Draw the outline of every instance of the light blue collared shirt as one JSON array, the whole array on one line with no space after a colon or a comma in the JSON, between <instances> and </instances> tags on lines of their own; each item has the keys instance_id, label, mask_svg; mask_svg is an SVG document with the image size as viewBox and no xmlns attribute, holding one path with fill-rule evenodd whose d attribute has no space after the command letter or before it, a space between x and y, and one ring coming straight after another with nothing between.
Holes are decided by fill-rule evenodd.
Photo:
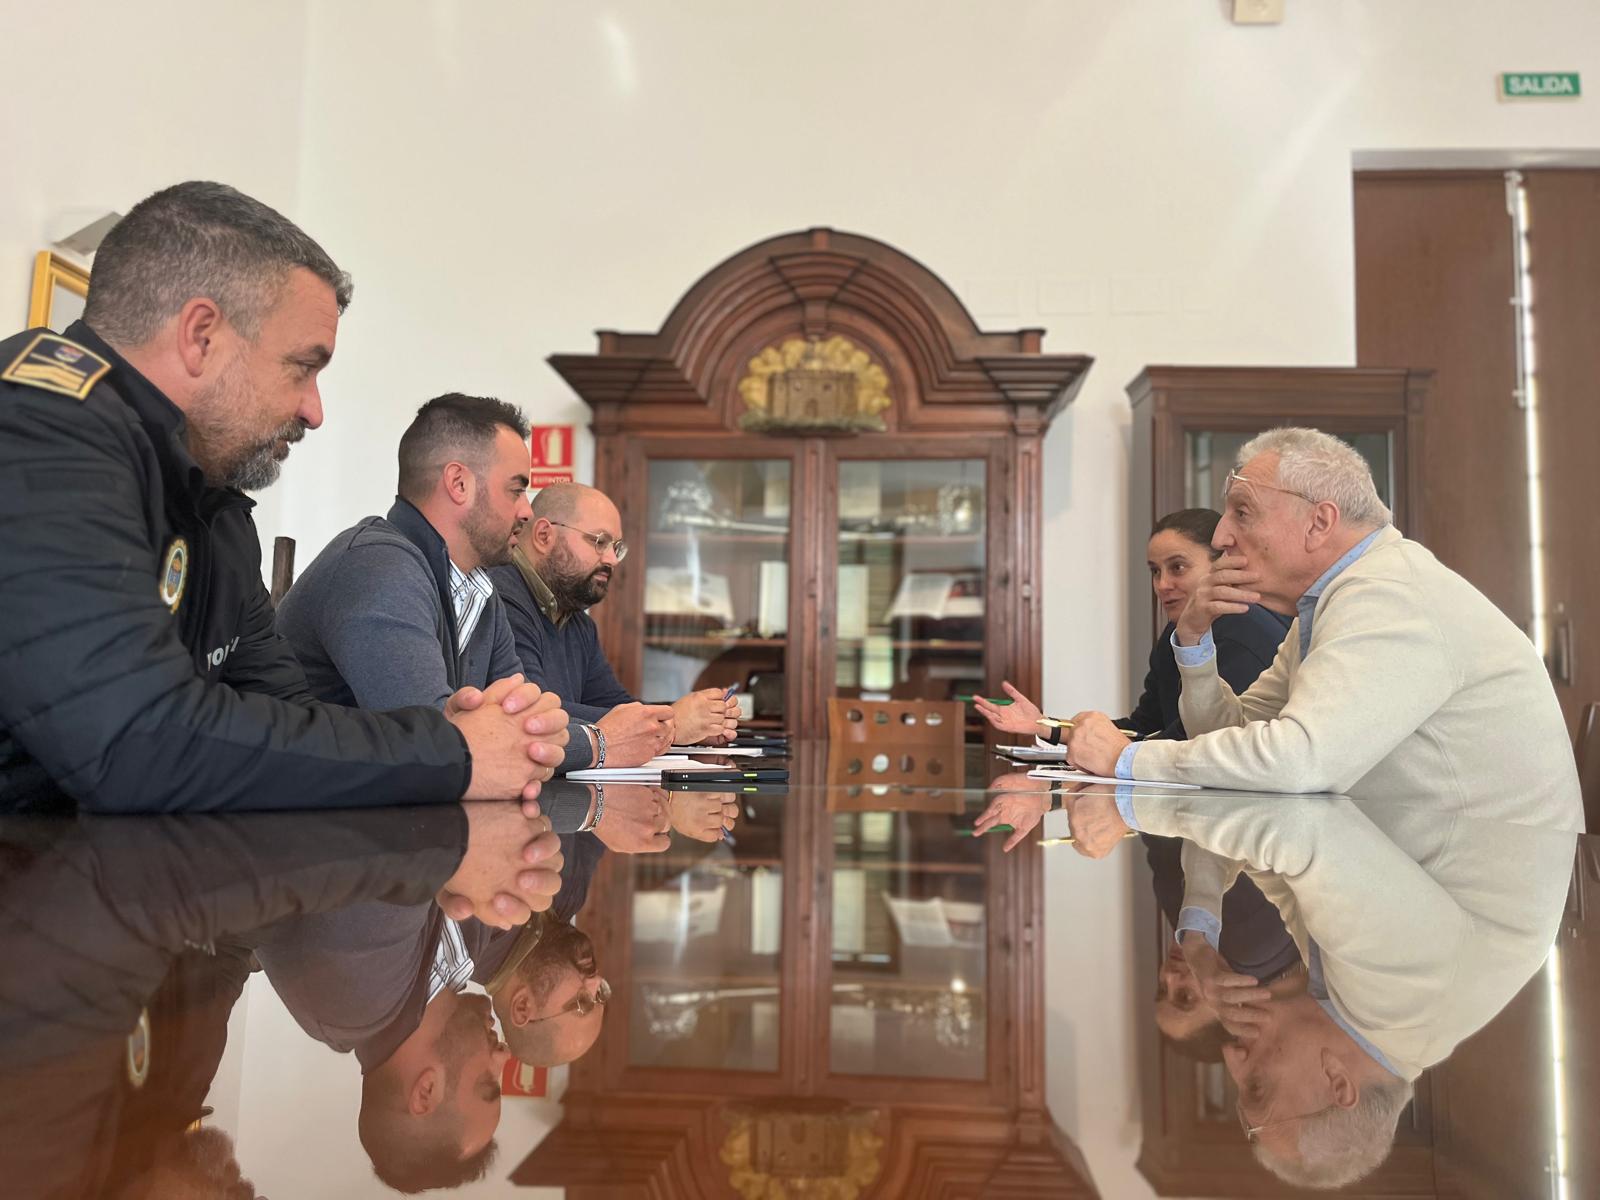
<instances>
[{"instance_id":1,"label":"light blue collared shirt","mask_svg":"<svg viewBox=\"0 0 1600 1200\"><path fill-rule=\"evenodd\" d=\"M1324 572L1298 600L1296 606L1298 622L1300 655L1303 661L1309 651L1315 607L1326 588L1335 578L1366 552L1388 525L1384 525L1366 536ZM1208 628L1195 646L1182 646L1177 641L1177 633L1175 628L1170 640L1179 667L1198 667L1214 658L1216 652L1214 640ZM1119 754L1114 773L1118 779L1133 779L1133 759L1139 743L1132 743Z\"/></svg>"},{"instance_id":2,"label":"light blue collared shirt","mask_svg":"<svg viewBox=\"0 0 1600 1200\"><path fill-rule=\"evenodd\" d=\"M1330 567L1297 601L1296 608L1299 625L1299 645L1302 662L1308 653L1311 641L1313 616L1318 601L1328 585L1341 573L1366 552L1387 526L1382 526L1360 541Z\"/></svg>"},{"instance_id":3,"label":"light blue collared shirt","mask_svg":"<svg viewBox=\"0 0 1600 1200\"><path fill-rule=\"evenodd\" d=\"M1332 1020L1375 1062L1393 1075L1400 1075L1383 1053L1348 1022L1339 1012L1329 996L1324 977L1320 947L1312 940L1309 944L1309 954L1307 990Z\"/></svg>"},{"instance_id":4,"label":"light blue collared shirt","mask_svg":"<svg viewBox=\"0 0 1600 1200\"><path fill-rule=\"evenodd\" d=\"M1201 932L1209 944L1220 953L1220 935L1222 928L1220 917L1202 908L1194 906L1183 906L1180 911L1178 924L1174 934L1175 940L1181 942L1183 933L1187 931Z\"/></svg>"}]
</instances>

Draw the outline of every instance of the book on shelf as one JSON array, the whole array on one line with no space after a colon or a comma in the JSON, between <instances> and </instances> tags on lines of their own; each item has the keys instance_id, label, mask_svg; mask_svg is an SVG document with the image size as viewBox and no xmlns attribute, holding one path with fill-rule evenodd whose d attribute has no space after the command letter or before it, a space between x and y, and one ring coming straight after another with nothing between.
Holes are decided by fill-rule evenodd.
<instances>
[{"instance_id":1,"label":"book on shelf","mask_svg":"<svg viewBox=\"0 0 1600 1200\"><path fill-rule=\"evenodd\" d=\"M977 572L929 572L909 572L904 576L884 618L887 622L899 618L927 618L937 620L980 617L985 613L981 574Z\"/></svg>"},{"instance_id":2,"label":"book on shelf","mask_svg":"<svg viewBox=\"0 0 1600 1200\"><path fill-rule=\"evenodd\" d=\"M789 604L788 565L784 560L765 560L760 563L758 583L758 604L757 629L760 636L764 638L782 637L787 633Z\"/></svg>"},{"instance_id":3,"label":"book on shelf","mask_svg":"<svg viewBox=\"0 0 1600 1200\"><path fill-rule=\"evenodd\" d=\"M710 618L732 625L735 621L729 582L727 576L669 567L649 567L646 571L644 609L647 614L682 615Z\"/></svg>"},{"instance_id":4,"label":"book on shelf","mask_svg":"<svg viewBox=\"0 0 1600 1200\"><path fill-rule=\"evenodd\" d=\"M840 639L853 640L866 638L869 627L869 568L862 564L842 564L838 567L837 584L837 613L836 634Z\"/></svg>"},{"instance_id":5,"label":"book on shelf","mask_svg":"<svg viewBox=\"0 0 1600 1200\"><path fill-rule=\"evenodd\" d=\"M983 905L938 897L922 900L901 898L885 894L883 898L890 912L902 943L907 946L941 947L982 944L984 911Z\"/></svg>"}]
</instances>

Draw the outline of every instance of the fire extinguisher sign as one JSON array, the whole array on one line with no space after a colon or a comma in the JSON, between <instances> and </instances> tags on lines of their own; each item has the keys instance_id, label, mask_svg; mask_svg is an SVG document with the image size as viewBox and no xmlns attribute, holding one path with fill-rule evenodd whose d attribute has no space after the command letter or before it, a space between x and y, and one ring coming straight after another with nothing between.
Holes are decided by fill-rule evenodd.
<instances>
[{"instance_id":1,"label":"fire extinguisher sign","mask_svg":"<svg viewBox=\"0 0 1600 1200\"><path fill-rule=\"evenodd\" d=\"M536 489L556 483L572 482L574 427L570 425L532 426L530 433L530 487Z\"/></svg>"}]
</instances>

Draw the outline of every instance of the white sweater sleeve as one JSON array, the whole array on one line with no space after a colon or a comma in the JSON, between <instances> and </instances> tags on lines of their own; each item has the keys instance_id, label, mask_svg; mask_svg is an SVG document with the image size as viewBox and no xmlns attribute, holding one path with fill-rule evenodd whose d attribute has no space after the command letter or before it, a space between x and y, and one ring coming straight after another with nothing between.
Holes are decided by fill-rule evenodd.
<instances>
[{"instance_id":1,"label":"white sweater sleeve","mask_svg":"<svg viewBox=\"0 0 1600 1200\"><path fill-rule=\"evenodd\" d=\"M1156 740L1140 744L1133 759L1134 777L1193 783L1210 787L1302 793L1346 791L1415 731L1455 691L1459 678L1443 637L1426 606L1405 583L1376 577L1337 581L1338 595L1329 595L1317 617L1312 646L1305 660L1290 668L1293 649L1288 638L1272 666L1245 695L1265 719L1250 720L1247 709L1215 675L1214 666L1184 670L1182 710L1187 727L1191 709L1209 731L1184 742Z\"/></svg>"}]
</instances>

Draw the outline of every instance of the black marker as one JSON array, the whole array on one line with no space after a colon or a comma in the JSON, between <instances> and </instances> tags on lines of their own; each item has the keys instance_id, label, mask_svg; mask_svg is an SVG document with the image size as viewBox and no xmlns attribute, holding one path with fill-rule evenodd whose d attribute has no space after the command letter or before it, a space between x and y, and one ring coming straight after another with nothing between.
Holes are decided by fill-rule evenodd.
<instances>
[{"instance_id":1,"label":"black marker","mask_svg":"<svg viewBox=\"0 0 1600 1200\"><path fill-rule=\"evenodd\" d=\"M720 769L713 771L684 771L662 770L661 777L662 783L679 783L696 782L719 783L768 782L787 781L789 777L788 770L761 770L741 771Z\"/></svg>"}]
</instances>

